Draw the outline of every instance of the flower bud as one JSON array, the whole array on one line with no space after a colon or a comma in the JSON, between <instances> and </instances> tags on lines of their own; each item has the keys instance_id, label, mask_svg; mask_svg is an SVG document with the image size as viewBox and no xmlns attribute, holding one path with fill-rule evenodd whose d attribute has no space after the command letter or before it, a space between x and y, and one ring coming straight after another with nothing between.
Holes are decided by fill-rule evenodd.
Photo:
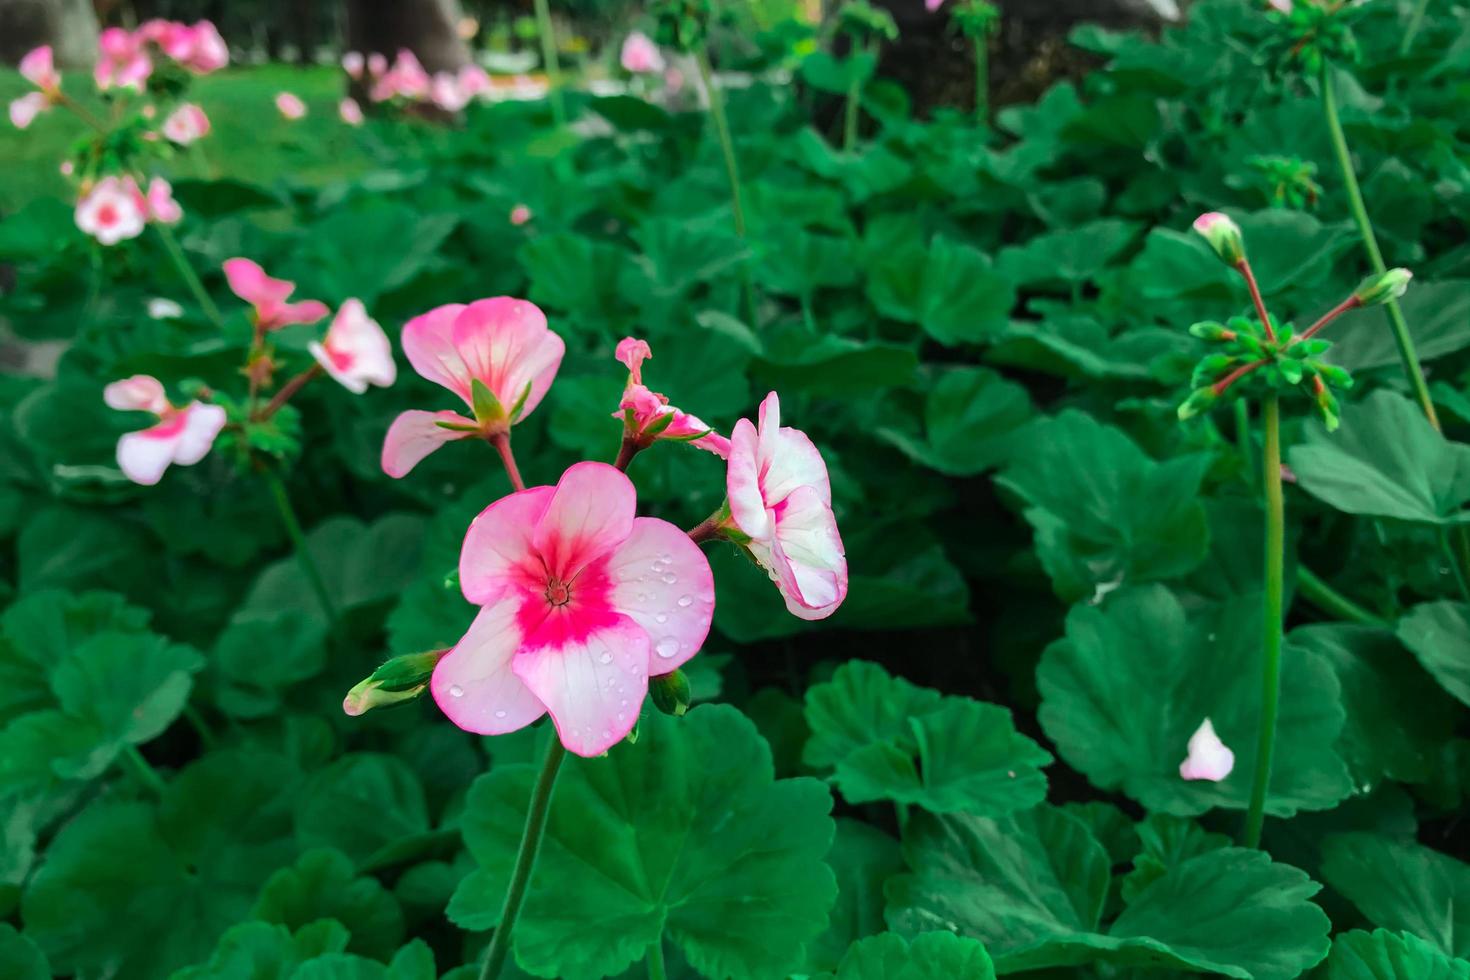
<instances>
[{"instance_id":1,"label":"flower bud","mask_svg":"<svg viewBox=\"0 0 1470 980\"><path fill-rule=\"evenodd\" d=\"M1402 268L1395 268L1380 274L1367 277L1354 292L1353 296L1361 306L1370 306L1382 304L1395 300L1404 295L1412 278L1412 271Z\"/></svg>"},{"instance_id":2,"label":"flower bud","mask_svg":"<svg viewBox=\"0 0 1470 980\"><path fill-rule=\"evenodd\" d=\"M649 689L655 707L664 714L680 717L687 713L691 700L691 687L686 675L680 669L670 673L650 678Z\"/></svg>"},{"instance_id":3,"label":"flower bud","mask_svg":"<svg viewBox=\"0 0 1470 980\"><path fill-rule=\"evenodd\" d=\"M1228 265L1235 267L1245 260L1245 252L1241 230L1235 222L1223 213L1211 212L1200 216L1193 224L1194 230L1203 237L1220 258Z\"/></svg>"},{"instance_id":4,"label":"flower bud","mask_svg":"<svg viewBox=\"0 0 1470 980\"><path fill-rule=\"evenodd\" d=\"M1190 334L1203 340L1218 342L1227 342L1236 339L1237 335L1236 331L1229 329L1224 325L1214 321L1206 321L1193 324L1189 329Z\"/></svg>"},{"instance_id":5,"label":"flower bud","mask_svg":"<svg viewBox=\"0 0 1470 980\"><path fill-rule=\"evenodd\" d=\"M1200 387L1192 393L1179 407L1177 411L1178 418L1182 421L1187 420L1207 410L1217 401L1219 396L1214 392L1213 387Z\"/></svg>"},{"instance_id":6,"label":"flower bud","mask_svg":"<svg viewBox=\"0 0 1470 980\"><path fill-rule=\"evenodd\" d=\"M437 650L393 657L350 690L343 703L343 711L350 716L357 716L375 708L386 707L415 699L422 694L432 675L435 666L448 650Z\"/></svg>"}]
</instances>

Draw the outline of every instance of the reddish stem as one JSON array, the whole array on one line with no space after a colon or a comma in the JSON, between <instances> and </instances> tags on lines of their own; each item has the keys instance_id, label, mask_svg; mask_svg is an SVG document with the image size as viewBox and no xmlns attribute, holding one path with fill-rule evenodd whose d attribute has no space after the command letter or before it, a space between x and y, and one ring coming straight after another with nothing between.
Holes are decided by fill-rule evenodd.
<instances>
[{"instance_id":1,"label":"reddish stem","mask_svg":"<svg viewBox=\"0 0 1470 980\"><path fill-rule=\"evenodd\" d=\"M1224 393L1235 382L1269 363L1270 359L1261 359L1242 366L1236 369L1220 381L1211 386L1214 394L1218 397Z\"/></svg>"},{"instance_id":2,"label":"reddish stem","mask_svg":"<svg viewBox=\"0 0 1470 980\"><path fill-rule=\"evenodd\" d=\"M619 451L613 465L620 471L626 471L632 460L644 447L637 438L625 432Z\"/></svg>"},{"instance_id":3,"label":"reddish stem","mask_svg":"<svg viewBox=\"0 0 1470 980\"><path fill-rule=\"evenodd\" d=\"M302 388L315 377L322 373L321 364L314 364L290 379L276 393L262 411L257 418L262 421L270 418L286 404Z\"/></svg>"},{"instance_id":4,"label":"reddish stem","mask_svg":"<svg viewBox=\"0 0 1470 980\"><path fill-rule=\"evenodd\" d=\"M1344 313L1361 305L1357 295L1351 295L1323 316L1293 341L1293 345L1311 337Z\"/></svg>"},{"instance_id":5,"label":"reddish stem","mask_svg":"<svg viewBox=\"0 0 1470 980\"><path fill-rule=\"evenodd\" d=\"M1274 330L1257 282L1247 259L1242 258L1237 266L1246 283L1259 318L1263 326L1267 341L1275 341L1275 335Z\"/></svg>"},{"instance_id":6,"label":"reddish stem","mask_svg":"<svg viewBox=\"0 0 1470 980\"><path fill-rule=\"evenodd\" d=\"M719 537L719 530L721 523L721 514L715 513L687 532L690 539L697 544Z\"/></svg>"},{"instance_id":7,"label":"reddish stem","mask_svg":"<svg viewBox=\"0 0 1470 980\"><path fill-rule=\"evenodd\" d=\"M511 447L510 437L508 430L499 432L489 436L488 440L495 448L500 456L513 489L518 492L525 489L525 484L518 469Z\"/></svg>"}]
</instances>

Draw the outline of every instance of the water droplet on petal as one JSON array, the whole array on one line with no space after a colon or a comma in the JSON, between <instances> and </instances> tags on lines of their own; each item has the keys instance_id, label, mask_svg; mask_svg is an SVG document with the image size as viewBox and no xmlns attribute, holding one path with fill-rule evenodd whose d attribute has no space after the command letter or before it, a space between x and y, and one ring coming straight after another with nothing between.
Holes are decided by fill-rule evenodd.
<instances>
[{"instance_id":1,"label":"water droplet on petal","mask_svg":"<svg viewBox=\"0 0 1470 980\"><path fill-rule=\"evenodd\" d=\"M626 712L619 711L616 716L617 720L620 722L624 721L626 717Z\"/></svg>"},{"instance_id":2,"label":"water droplet on petal","mask_svg":"<svg viewBox=\"0 0 1470 980\"><path fill-rule=\"evenodd\" d=\"M449 689L449 693L452 697L456 698L463 697L464 691L462 687L458 685L452 685Z\"/></svg>"},{"instance_id":3,"label":"water droplet on petal","mask_svg":"<svg viewBox=\"0 0 1470 980\"><path fill-rule=\"evenodd\" d=\"M667 613L660 613L656 615L655 619L657 623L662 624L666 623L669 617Z\"/></svg>"},{"instance_id":4,"label":"water droplet on petal","mask_svg":"<svg viewBox=\"0 0 1470 980\"><path fill-rule=\"evenodd\" d=\"M693 600L692 596L686 594L678 598L677 603L681 608L686 608L692 605Z\"/></svg>"},{"instance_id":5,"label":"water droplet on petal","mask_svg":"<svg viewBox=\"0 0 1470 980\"><path fill-rule=\"evenodd\" d=\"M599 658L599 662L603 664L610 664L613 659L611 652L604 652Z\"/></svg>"},{"instance_id":6,"label":"water droplet on petal","mask_svg":"<svg viewBox=\"0 0 1470 980\"><path fill-rule=\"evenodd\" d=\"M507 715L507 710L501 709L494 712L496 718L504 719Z\"/></svg>"},{"instance_id":7,"label":"water droplet on petal","mask_svg":"<svg viewBox=\"0 0 1470 980\"><path fill-rule=\"evenodd\" d=\"M673 584L677 582L677 577L671 573L666 573L660 579L666 584Z\"/></svg>"},{"instance_id":8,"label":"water droplet on petal","mask_svg":"<svg viewBox=\"0 0 1470 980\"><path fill-rule=\"evenodd\" d=\"M666 564L672 563L673 557L671 553L665 552L660 555L659 560Z\"/></svg>"},{"instance_id":9,"label":"water droplet on petal","mask_svg":"<svg viewBox=\"0 0 1470 980\"><path fill-rule=\"evenodd\" d=\"M675 656L679 653L681 646L680 641L676 638L672 636L666 636L658 641L655 647L657 655L664 658L671 658Z\"/></svg>"}]
</instances>

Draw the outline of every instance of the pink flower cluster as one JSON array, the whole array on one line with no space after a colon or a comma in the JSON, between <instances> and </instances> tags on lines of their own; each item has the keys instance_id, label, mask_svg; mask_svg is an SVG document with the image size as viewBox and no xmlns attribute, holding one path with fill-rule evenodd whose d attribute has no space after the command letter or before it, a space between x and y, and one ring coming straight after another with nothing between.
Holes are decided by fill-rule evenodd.
<instances>
[{"instance_id":1,"label":"pink flower cluster","mask_svg":"<svg viewBox=\"0 0 1470 980\"><path fill-rule=\"evenodd\" d=\"M110 246L138 236L149 221L172 225L182 219L183 211L173 197L171 184L160 176L152 178L145 193L131 176L108 176L100 179L84 191L75 208L74 219L78 228L104 245Z\"/></svg>"},{"instance_id":2,"label":"pink flower cluster","mask_svg":"<svg viewBox=\"0 0 1470 980\"><path fill-rule=\"evenodd\" d=\"M140 92L153 71L155 54L161 54L193 74L207 74L224 67L229 61L228 48L213 23L202 20L193 25L153 18L132 31L116 27L105 29L99 37L99 56L94 72L94 81L99 89L130 88Z\"/></svg>"},{"instance_id":3,"label":"pink flower cluster","mask_svg":"<svg viewBox=\"0 0 1470 980\"><path fill-rule=\"evenodd\" d=\"M54 66L52 47L48 45L36 48L26 54L20 62L18 68L21 75L39 90L14 99L9 105L9 116L13 125L21 130L27 128L38 114L61 99L61 76Z\"/></svg>"},{"instance_id":4,"label":"pink flower cluster","mask_svg":"<svg viewBox=\"0 0 1470 980\"><path fill-rule=\"evenodd\" d=\"M391 65L383 54L375 53L365 57L361 52L347 52L342 59L342 67L353 80L365 82L370 100L376 103L394 101L430 103L448 112L458 112L474 99L488 93L492 86L489 75L477 65L469 64L454 72L442 71L430 74L410 50L400 49ZM343 110L342 118L352 124L347 110Z\"/></svg>"},{"instance_id":5,"label":"pink flower cluster","mask_svg":"<svg viewBox=\"0 0 1470 980\"><path fill-rule=\"evenodd\" d=\"M147 375L136 375L129 378L111 383L104 390L104 400L109 407L122 411L146 411L158 417L157 423L144 429L121 436L117 448L117 462L128 479L142 485L151 486L157 484L170 464L192 465L202 460L225 425L226 415L223 408L195 401L182 406L173 406L167 399L163 386L157 379Z\"/></svg>"}]
</instances>

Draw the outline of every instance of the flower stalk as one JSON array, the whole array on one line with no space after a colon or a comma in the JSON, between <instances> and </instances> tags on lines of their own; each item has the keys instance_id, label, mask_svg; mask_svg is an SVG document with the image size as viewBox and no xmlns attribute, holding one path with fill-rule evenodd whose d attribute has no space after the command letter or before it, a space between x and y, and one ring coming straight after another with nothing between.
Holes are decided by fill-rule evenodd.
<instances>
[{"instance_id":1,"label":"flower stalk","mask_svg":"<svg viewBox=\"0 0 1470 980\"><path fill-rule=\"evenodd\" d=\"M152 226L155 230L196 301L214 326L219 329L223 329L223 320L217 307L205 289L197 274L189 263L176 237L165 222L155 222Z\"/></svg>"},{"instance_id":2,"label":"flower stalk","mask_svg":"<svg viewBox=\"0 0 1470 980\"><path fill-rule=\"evenodd\" d=\"M560 130L565 128L567 120L563 93L560 86L561 74L554 26L549 7L549 0L533 0L544 66L548 77L548 95L556 128Z\"/></svg>"},{"instance_id":3,"label":"flower stalk","mask_svg":"<svg viewBox=\"0 0 1470 980\"><path fill-rule=\"evenodd\" d=\"M1280 693L1280 669L1283 623L1284 549L1284 502L1281 472L1279 398L1274 392L1263 397L1262 405L1263 448L1262 475L1266 506L1263 614L1263 662L1261 710L1255 770L1242 840L1245 847L1259 847L1263 824L1265 799L1272 769Z\"/></svg>"},{"instance_id":4,"label":"flower stalk","mask_svg":"<svg viewBox=\"0 0 1470 980\"><path fill-rule=\"evenodd\" d=\"M308 549L304 533L281 478L274 471L265 470L265 478L294 549L298 562L307 578L322 610L330 622L335 622L337 617L335 607L331 600L320 570Z\"/></svg>"},{"instance_id":5,"label":"flower stalk","mask_svg":"<svg viewBox=\"0 0 1470 980\"><path fill-rule=\"evenodd\" d=\"M488 440L496 450L500 457L513 490L519 492L526 488L524 481L520 473L512 450L509 431L502 431L488 437Z\"/></svg>"}]
</instances>

